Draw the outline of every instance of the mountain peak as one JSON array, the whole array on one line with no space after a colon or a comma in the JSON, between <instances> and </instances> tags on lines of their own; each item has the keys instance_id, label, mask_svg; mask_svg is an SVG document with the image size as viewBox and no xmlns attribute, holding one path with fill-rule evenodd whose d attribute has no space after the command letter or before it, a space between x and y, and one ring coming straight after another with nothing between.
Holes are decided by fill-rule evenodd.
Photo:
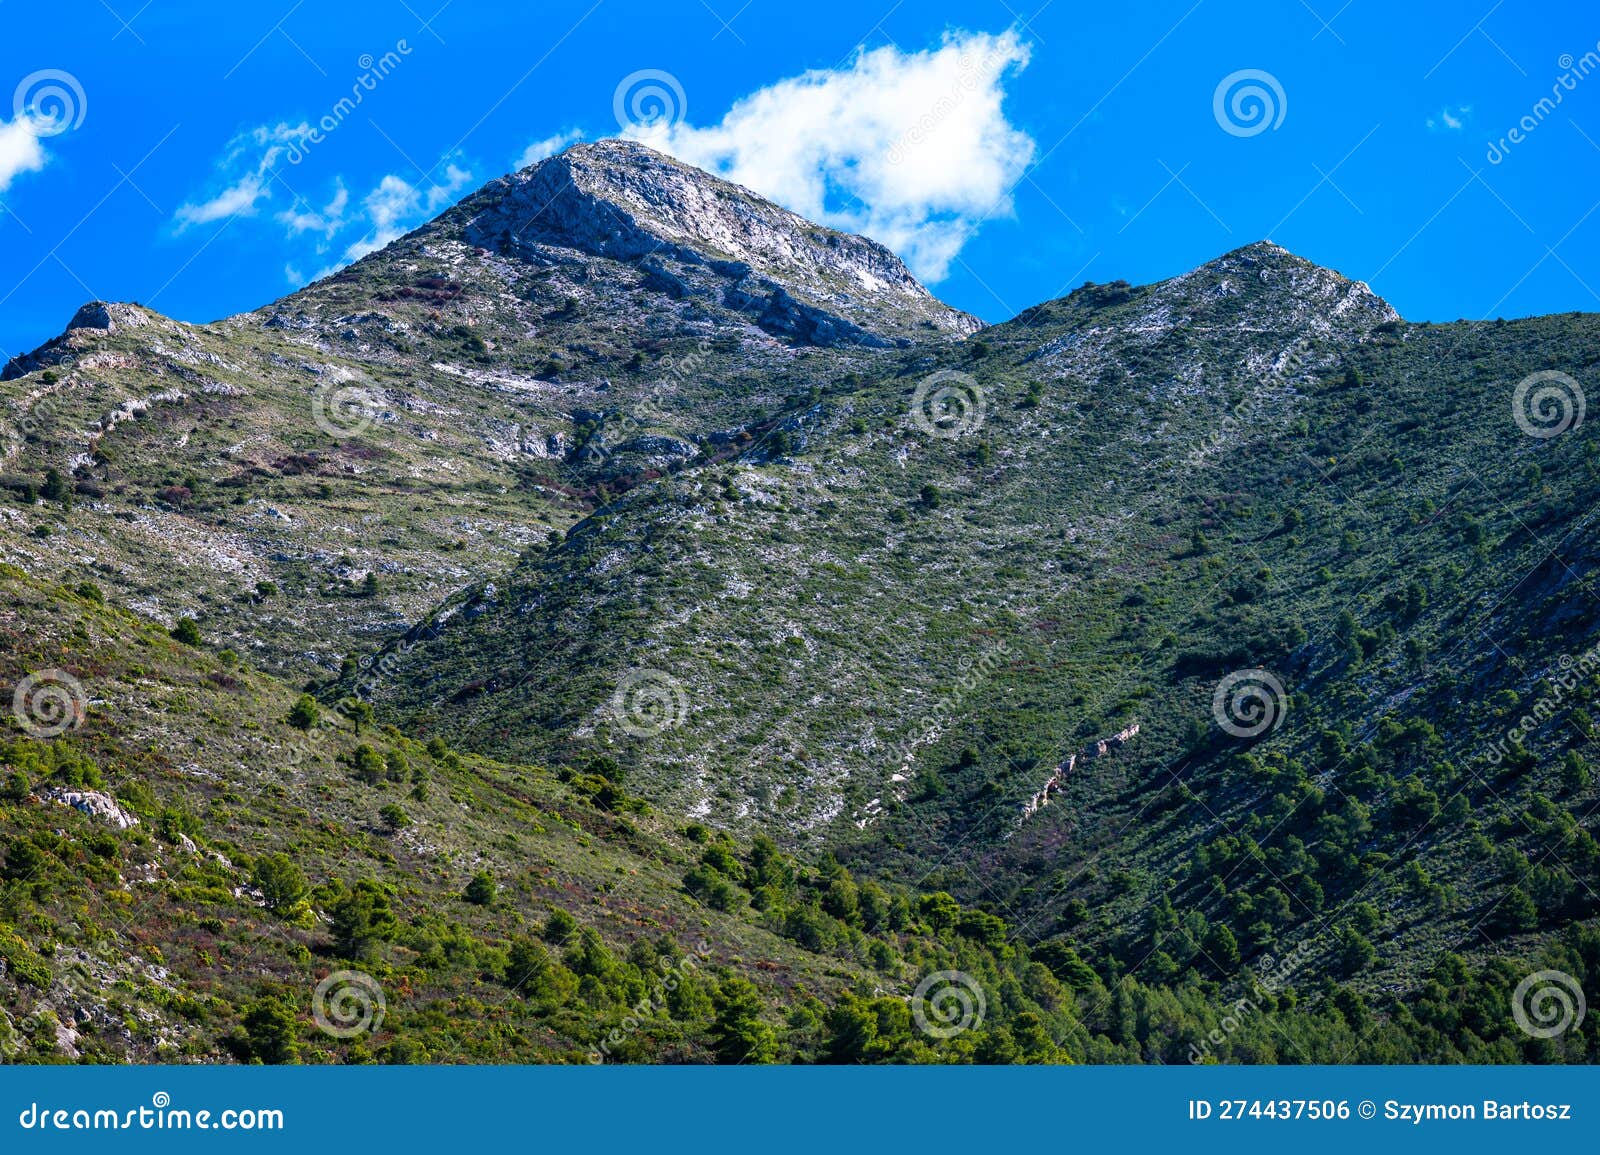
<instances>
[{"instance_id":1,"label":"mountain peak","mask_svg":"<svg viewBox=\"0 0 1600 1155\"><path fill-rule=\"evenodd\" d=\"M634 142L613 139L580 145L489 183L437 222L471 244L507 255L542 261L541 249L565 249L633 264L678 294L711 293L739 310L757 312L764 327L821 343L886 344L943 335L960 337L981 327L981 322L938 301L890 250L873 240L820 226L742 187Z\"/></svg>"},{"instance_id":2,"label":"mountain peak","mask_svg":"<svg viewBox=\"0 0 1600 1155\"><path fill-rule=\"evenodd\" d=\"M1258 287L1271 297L1291 296L1311 307L1324 307L1333 315L1354 313L1378 323L1400 319L1399 314L1364 282L1352 280L1335 270L1306 259L1265 238L1230 251L1165 284L1193 286L1196 282L1210 286L1215 292L1224 293Z\"/></svg>"},{"instance_id":3,"label":"mountain peak","mask_svg":"<svg viewBox=\"0 0 1600 1155\"><path fill-rule=\"evenodd\" d=\"M65 368L75 363L78 357L100 337L120 330L152 328L165 333L177 333L183 324L154 311L134 303L94 300L83 304L74 314L62 332L30 352L11 357L0 369L0 380L11 380L44 368Z\"/></svg>"}]
</instances>

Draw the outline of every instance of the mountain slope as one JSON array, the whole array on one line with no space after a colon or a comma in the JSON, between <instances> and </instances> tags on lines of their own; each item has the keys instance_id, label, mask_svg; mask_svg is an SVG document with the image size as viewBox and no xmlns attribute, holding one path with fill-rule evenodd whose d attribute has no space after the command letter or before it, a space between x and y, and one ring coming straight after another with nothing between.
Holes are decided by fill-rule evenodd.
<instances>
[{"instance_id":1,"label":"mountain slope","mask_svg":"<svg viewBox=\"0 0 1600 1155\"><path fill-rule=\"evenodd\" d=\"M1001 1059L1027 1035L1039 1057L1180 1060L1216 1019L1217 1000L1292 958L1296 995L1224 1049L1232 1058L1581 1057L1583 1038L1541 1048L1460 1008L1498 1003L1534 958L1590 974L1600 873L1588 703L1600 687L1593 591L1600 476L1580 408L1600 364L1600 318L1577 314L1497 324L1409 325L1365 286L1260 242L1155 286L1089 285L986 330L934 300L878 245L818 228L740 189L629 144L578 147L495 183L380 252L263 310L195 327L128 305L87 305L62 337L8 366L1 559L25 571L6 667L19 680L46 663L140 687L148 648L176 662L141 708L132 689L85 740L110 764L144 765L151 708L200 778L168 777L156 801L206 800L266 759L296 685L397 726L380 744L409 758L431 738L466 753L427 820L450 855L515 835L527 796L612 816L576 823L615 851L598 872L570 866L569 893L634 901L629 917L727 915L718 930L740 944L718 983L785 967L756 1018L795 1031L771 1056ZM291 779L266 820L307 835L327 909L351 899L340 856L361 842L389 886L442 902L433 847L385 857L350 775L356 735L327 726L317 775ZM915 1049L900 998L872 992L948 965L975 968L1022 1021L938 1055ZM107 653L83 614L41 609L90 580L143 621ZM518 920L484 916L442 999L497 967ZM40 958L62 921L16 884L6 914ZM56 791L72 787L75 761L19 745L6 756ZM594 1044L596 1024L565 1020L520 1055L552 1058ZM400 971L450 933L417 914L408 946L378 952ZM900 914L862 892L869 877L913 884ZM641 1054L727 1058L704 1022L684 1046ZM42 853L41 797L7 810ZM186 615L208 654L202 661L162 639ZM840 1050L868 1013L894 1042ZM294 808L307 789L331 805L333 831ZM210 689L247 671L259 709ZM624 992L643 975L573 960ZM531 851L513 839L495 870L521 872ZM644 833L629 815L637 795L663 815ZM253 835L239 846L252 859L279 843ZM170 887L174 913L205 896ZM232 975L227 1031L245 996ZM570 864L583 841L549 848Z\"/></svg>"},{"instance_id":2,"label":"mountain slope","mask_svg":"<svg viewBox=\"0 0 1600 1155\"><path fill-rule=\"evenodd\" d=\"M876 874L925 878L1041 935L1063 933L1124 966L1185 966L1200 947L1151 928L1149 911L1169 902L1224 924L1249 953L1309 941L1332 970L1350 907L1376 904L1386 966L1371 981L1411 983L1442 942L1475 946L1517 885L1554 869L1531 930L1593 913L1592 786L1577 766L1588 731L1555 723L1536 735L1537 761L1507 782L1486 755L1521 701L1592 645L1595 479L1583 435L1530 438L1511 417L1512 386L1535 367L1564 366L1584 378L1600 357L1600 326L1592 316L1485 325L1407 326L1365 289L1268 246L1253 246L1179 279L1148 288L1092 287L983 333L981 348L903 358L893 375L794 409L804 449L677 477L619 499L490 588L471 591L381 659L368 690L383 707L475 747L529 758L601 749L623 761L649 795L707 820L829 846ZM1252 754L1213 720L1214 690L1258 667L1281 723ZM918 386L952 379L983 407L982 426L953 439L917 417ZM1113 756L1074 767L1050 807L1023 821L1023 808L1071 752L1137 722L1140 732ZM1491 823L1508 856L1490 869L1477 849ZM1424 826L1449 805L1481 817ZM1229 839L1242 839L1222 869L1209 854ZM1450 687L1470 685L1475 706L1452 705ZM1418 878L1449 879L1447 897L1423 887Z\"/></svg>"},{"instance_id":3,"label":"mountain slope","mask_svg":"<svg viewBox=\"0 0 1600 1155\"><path fill-rule=\"evenodd\" d=\"M23 733L0 736L0 1062L796 1062L1593 1061L1592 1042L1523 1037L1502 1013L1520 972L1505 963L1475 970L1447 956L1411 1004L1370 1006L1346 987L1300 1004L1274 987L1242 1024L1232 1018L1251 979L1191 976L1169 987L1095 971L1059 940L1030 953L999 917L858 878L835 863L799 864L762 839L747 843L655 813L619 785L614 763L559 769L506 765L328 716L298 719L293 692L230 655L176 642L130 613L105 604L95 586L52 587L0 566L0 677L27 688ZM1600 975L1600 936L1587 932L1542 958L1577 975Z\"/></svg>"},{"instance_id":4,"label":"mountain slope","mask_svg":"<svg viewBox=\"0 0 1600 1155\"><path fill-rule=\"evenodd\" d=\"M60 337L6 366L3 480L14 495L31 501L53 468L78 499L71 521L51 516L55 505L11 510L0 556L39 574L65 575L86 567L121 599L166 622L193 615L271 668L299 677L333 672L343 657L375 649L458 590L500 573L616 492L754 440L791 392L858 375L908 332L955 338L975 323L934 301L881 246L807 225L782 209L632 145L583 146L490 185L443 217L343 271L265 309L203 326L185 325L133 305L91 303ZM491 221L517 221L531 189L568 189L557 203L561 229L486 237ZM640 241L667 230L635 203L643 188L675 214L687 203L714 205L669 242ZM730 258L777 237L780 256L732 271ZM625 207L631 241L619 252L611 241ZM881 334L850 321L882 318Z\"/></svg>"},{"instance_id":5,"label":"mountain slope","mask_svg":"<svg viewBox=\"0 0 1600 1155\"><path fill-rule=\"evenodd\" d=\"M543 553L459 617L431 645L402 644L394 659L395 684L375 691L384 702L425 682L436 703L458 702L463 685L494 680L441 724L492 728L511 744L606 730L612 685L636 667L661 668L687 685L688 720L645 752L653 761L701 749L699 781L722 774L715 760L731 743L745 755L767 742L783 743L762 711L774 709L804 727L793 746L815 746L822 757L806 781L823 821L843 814L843 787L921 737L917 720L933 706L958 657L969 662L1008 640L1041 603L1077 597L1076 559L1093 562L1129 545L1127 519L1175 484L1193 454L1224 453L1288 427L1308 386L1395 316L1364 288L1266 245L1151 289L1092 288L985 332L981 346L942 356L927 351L904 355L883 378L800 401L783 421L797 454L774 461L762 446L731 468L696 472L630 495L576 527L560 549ZM523 694L517 686L548 687L561 666L593 680L588 693ZM970 433L934 420L940 386L966 404ZM1246 394L1260 410L1253 426L1217 422ZM735 694L732 660L770 693ZM740 711L754 711L755 727L741 735ZM920 492L930 483L941 494L935 505Z\"/></svg>"}]
</instances>

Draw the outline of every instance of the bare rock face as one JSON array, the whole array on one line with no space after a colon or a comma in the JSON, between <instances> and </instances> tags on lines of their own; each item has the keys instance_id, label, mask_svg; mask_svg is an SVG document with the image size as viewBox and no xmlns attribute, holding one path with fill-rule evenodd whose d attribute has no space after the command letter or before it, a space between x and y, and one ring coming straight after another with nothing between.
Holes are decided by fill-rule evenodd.
<instances>
[{"instance_id":1,"label":"bare rock face","mask_svg":"<svg viewBox=\"0 0 1600 1155\"><path fill-rule=\"evenodd\" d=\"M142 328L151 325L150 317L140 306L119 302L91 301L80 307L69 321L63 333L32 352L14 357L0 371L0 380L11 380L41 369L54 368L61 370L70 369L79 359L85 349L92 347L94 339L122 328ZM160 319L168 329L175 329L177 323Z\"/></svg>"},{"instance_id":2,"label":"bare rock face","mask_svg":"<svg viewBox=\"0 0 1600 1155\"><path fill-rule=\"evenodd\" d=\"M138 819L122 807L110 795L96 791L84 791L61 788L52 788L41 793L41 799L73 808L86 815L106 822L120 829L127 829L138 824Z\"/></svg>"},{"instance_id":3,"label":"bare rock face","mask_svg":"<svg viewBox=\"0 0 1600 1155\"><path fill-rule=\"evenodd\" d=\"M67 329L94 329L112 331L115 327L110 306L106 302L94 301L80 307L68 324Z\"/></svg>"},{"instance_id":4,"label":"bare rock face","mask_svg":"<svg viewBox=\"0 0 1600 1155\"><path fill-rule=\"evenodd\" d=\"M911 274L897 256L875 241L824 228L730 183L630 142L607 141L579 146L489 184L440 221L474 246L539 262L546 248L567 249L634 265L646 286L678 299L703 294L753 318L763 330L796 343L824 346L901 344L938 337L960 337L982 326L978 320L938 302Z\"/></svg>"}]
</instances>

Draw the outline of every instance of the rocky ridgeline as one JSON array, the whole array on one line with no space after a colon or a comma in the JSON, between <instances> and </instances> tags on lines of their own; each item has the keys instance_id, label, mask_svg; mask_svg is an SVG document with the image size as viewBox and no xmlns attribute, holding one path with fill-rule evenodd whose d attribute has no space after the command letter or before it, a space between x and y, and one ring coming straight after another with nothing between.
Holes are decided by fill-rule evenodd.
<instances>
[{"instance_id":1,"label":"rocky ridgeline","mask_svg":"<svg viewBox=\"0 0 1600 1155\"><path fill-rule=\"evenodd\" d=\"M1030 359L1062 380L1099 380L1110 372L1162 399L1214 396L1226 385L1237 383L1253 390L1290 391L1319 375L1334 370L1351 348L1370 341L1381 327L1400 323L1399 313L1367 286L1298 256L1267 240L1236 249L1184 274L1146 286L1090 285L1039 309L1059 310L1068 330L1039 346ZM1148 362L1155 372L1139 368Z\"/></svg>"},{"instance_id":2,"label":"rocky ridgeline","mask_svg":"<svg viewBox=\"0 0 1600 1155\"><path fill-rule=\"evenodd\" d=\"M679 298L704 297L755 320L761 328L784 339L818 346L907 344L932 338L962 336L981 327L981 321L938 302L893 253L875 241L826 229L730 183L629 142L607 141L579 146L489 184L440 220L440 224L477 247L537 263L550 263L548 248L569 249L635 266L642 286Z\"/></svg>"},{"instance_id":3,"label":"rocky ridgeline","mask_svg":"<svg viewBox=\"0 0 1600 1155\"><path fill-rule=\"evenodd\" d=\"M117 302L91 301L80 307L68 323L62 334L29 353L12 358L0 371L0 380L13 380L42 369L72 367L86 348L91 346L96 335L124 329L149 328L154 322L159 330L168 334L180 332L182 325L135 305Z\"/></svg>"},{"instance_id":4,"label":"rocky ridgeline","mask_svg":"<svg viewBox=\"0 0 1600 1155\"><path fill-rule=\"evenodd\" d=\"M1061 789L1065 779L1076 767L1079 761L1087 761L1105 756L1120 748L1140 732L1140 724L1134 723L1117 733L1090 744L1077 753L1069 755L1056 769L1043 785L1022 808L1021 821L1025 821L1040 810L1048 806L1051 794Z\"/></svg>"}]
</instances>

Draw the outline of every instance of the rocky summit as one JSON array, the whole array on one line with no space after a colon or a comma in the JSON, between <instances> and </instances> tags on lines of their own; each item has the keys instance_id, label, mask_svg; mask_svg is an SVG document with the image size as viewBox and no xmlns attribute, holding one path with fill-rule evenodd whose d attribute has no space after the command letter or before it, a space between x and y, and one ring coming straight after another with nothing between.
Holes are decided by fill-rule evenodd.
<instances>
[{"instance_id":1,"label":"rocky summit","mask_svg":"<svg viewBox=\"0 0 1600 1155\"><path fill-rule=\"evenodd\" d=\"M729 309L777 337L817 346L906 344L974 332L981 322L938 302L888 249L870 240L820 227L745 190L633 143L615 140L575 147L518 173L494 181L440 219L440 230L492 251L550 267L579 254L630 264L645 287Z\"/></svg>"},{"instance_id":2,"label":"rocky summit","mask_svg":"<svg viewBox=\"0 0 1600 1155\"><path fill-rule=\"evenodd\" d=\"M938 301L880 244L817 226L734 185L629 142L581 145L489 184L411 234L278 302L204 325L99 301L2 374L0 685L14 706L0 744L0 1054L39 1061L1193 1061L1339 1061L1595 1061L1593 1034L1530 1037L1503 1014L1518 978L1540 968L1600 979L1593 700L1600 689L1596 448L1582 414L1600 366L1600 318L1579 314L1490 322L1410 324L1364 285L1261 241L1155 285L1089 284L990 327ZM956 974L984 994L989 1018L948 1039L913 1029L907 1000L929 976ZM315 1026L330 973L357 973L386 995L381 1027L342 1035ZM676 977L640 1025L637 1009L664 972ZM1258 1012L1220 1025L1245 995Z\"/></svg>"}]
</instances>

